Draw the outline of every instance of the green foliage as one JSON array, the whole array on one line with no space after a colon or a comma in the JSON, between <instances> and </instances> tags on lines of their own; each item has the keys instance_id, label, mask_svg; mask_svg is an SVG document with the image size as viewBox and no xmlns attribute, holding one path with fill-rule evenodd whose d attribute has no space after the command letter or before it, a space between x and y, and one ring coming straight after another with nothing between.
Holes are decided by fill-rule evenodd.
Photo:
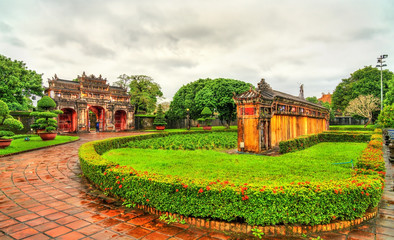
<instances>
[{"instance_id":1,"label":"green foliage","mask_svg":"<svg viewBox=\"0 0 394 240\"><path fill-rule=\"evenodd\" d=\"M54 100L51 97L47 96L43 96L38 102L37 104L38 110L45 111L47 111L56 108L56 104Z\"/></svg>"},{"instance_id":2,"label":"green foliage","mask_svg":"<svg viewBox=\"0 0 394 240\"><path fill-rule=\"evenodd\" d=\"M319 102L316 96L312 96L314 97L306 97L306 99L305 100L310 102L313 103L318 104Z\"/></svg>"},{"instance_id":3,"label":"green foliage","mask_svg":"<svg viewBox=\"0 0 394 240\"><path fill-rule=\"evenodd\" d=\"M41 148L53 145L60 144L64 143L78 140L80 138L77 136L57 136L56 139L49 141L43 141L39 136L35 135L16 135L11 138L15 140L13 140L10 146L4 149L0 149L0 156L15 153L27 151L29 150ZM30 137L30 141L27 142L23 139L28 136Z\"/></svg>"},{"instance_id":4,"label":"green foliage","mask_svg":"<svg viewBox=\"0 0 394 240\"><path fill-rule=\"evenodd\" d=\"M362 125L334 125L329 127L329 130L344 131L374 131L375 129L375 125L368 125L365 127Z\"/></svg>"},{"instance_id":5,"label":"green foliage","mask_svg":"<svg viewBox=\"0 0 394 240\"><path fill-rule=\"evenodd\" d=\"M199 118L202 110L206 107L216 110L219 114L219 120L227 122L228 125L231 121L236 119L236 106L232 98L234 93L238 94L247 91L252 85L238 80L218 78L220 79L200 79L183 86L176 93L170 106L168 113L168 117L171 119L181 119L186 117L186 109L190 109L190 117L195 120Z\"/></svg>"},{"instance_id":6,"label":"green foliage","mask_svg":"<svg viewBox=\"0 0 394 240\"><path fill-rule=\"evenodd\" d=\"M259 229L256 227L255 227L251 229L253 236L257 237L258 239L262 239L263 235L264 237L264 232L260 229Z\"/></svg>"},{"instance_id":7,"label":"green foliage","mask_svg":"<svg viewBox=\"0 0 394 240\"><path fill-rule=\"evenodd\" d=\"M350 101L354 99L360 95L367 95L371 94L376 97L380 99L381 86L380 82L380 78L381 74L379 69L369 66L367 66L362 69L360 69L351 74L350 78L344 79L338 84L332 96L332 100L333 108L340 111L344 112ZM392 80L393 74L390 70L383 70L383 90L384 94L388 92L389 89L388 84Z\"/></svg>"},{"instance_id":8,"label":"green foliage","mask_svg":"<svg viewBox=\"0 0 394 240\"><path fill-rule=\"evenodd\" d=\"M394 104L394 74L393 74L391 80L387 83L388 87L388 90L384 96L384 105L390 105Z\"/></svg>"},{"instance_id":9,"label":"green foliage","mask_svg":"<svg viewBox=\"0 0 394 240\"><path fill-rule=\"evenodd\" d=\"M159 218L160 221L164 221L165 223L169 225L173 223L178 223L176 222L181 221L175 217L176 216L170 215L162 214Z\"/></svg>"},{"instance_id":10,"label":"green foliage","mask_svg":"<svg viewBox=\"0 0 394 240\"><path fill-rule=\"evenodd\" d=\"M162 108L161 103L158 107L158 108L155 119L154 120L153 124L157 126L163 126L167 125L167 122L165 120L165 115Z\"/></svg>"},{"instance_id":11,"label":"green foliage","mask_svg":"<svg viewBox=\"0 0 394 240\"><path fill-rule=\"evenodd\" d=\"M370 159L375 164L364 164L366 168L353 171L343 166L324 165L319 160L325 146L317 151L316 159L309 158L311 154L301 157L306 162L295 167L284 164L271 164L279 160L266 157L263 162L266 166L270 166L270 171L276 172L273 167L280 166L288 171L299 171L300 181L288 183L276 184L256 179L256 184L245 183L241 184L221 179L210 181L199 180L193 176L189 178L178 175L161 174L156 171L137 170L132 166L121 165L105 159L99 155L111 149L118 148L130 141L166 136L170 133L148 135L117 138L87 143L81 146L79 153L81 167L85 176L103 190L132 202L154 207L158 210L189 216L219 219L227 221L243 221L251 225L300 224L312 225L331 222L333 220L352 220L362 216L369 209L376 207L382 195L383 179L384 174L378 172L375 166L380 166L381 159ZM351 171L354 175L336 180L323 180L320 172L316 173L316 182L303 181L304 175L311 169L315 171L323 166L343 171ZM255 157L252 161L247 161L250 165L258 162L257 156L239 155L226 155L241 162L241 159ZM342 151L330 152L324 153L328 161ZM288 164L291 165L295 160L294 156L303 152L290 153ZM265 168L249 167L248 172L258 173ZM137 153L139 158L157 150L143 150L144 154ZM211 166L215 166L219 163L214 159ZM237 169L237 177L244 174ZM150 159L156 161L155 157L150 156L144 156ZM303 165L317 161L315 165ZM237 166L235 161L229 163L233 166ZM334 146L340 146L345 144L330 144ZM252 176L244 176L251 180ZM202 160L210 160L205 158L198 158ZM288 179L286 173L283 179ZM159 170L167 169L162 166ZM370 157L376 158L376 154ZM273 178L278 179L277 175Z\"/></svg>"},{"instance_id":12,"label":"green foliage","mask_svg":"<svg viewBox=\"0 0 394 240\"><path fill-rule=\"evenodd\" d=\"M54 100L48 96L45 96L39 100L37 104L38 110L29 114L35 118L35 123L30 126L34 129L42 129L46 131L44 132L52 132L56 130L58 125L57 124L57 120L53 119L59 115L57 114L61 114L64 113L60 110L55 110L56 106L56 104Z\"/></svg>"},{"instance_id":13,"label":"green foliage","mask_svg":"<svg viewBox=\"0 0 394 240\"><path fill-rule=\"evenodd\" d=\"M27 69L26 65L22 61L12 60L0 54L0 100L4 101L8 105L11 110L27 110L32 108L31 104L31 100L29 98L33 94L37 95L42 96L42 91L44 90L42 86L42 76L34 71Z\"/></svg>"},{"instance_id":14,"label":"green foliage","mask_svg":"<svg viewBox=\"0 0 394 240\"><path fill-rule=\"evenodd\" d=\"M153 138L137 141L132 141L128 142L125 146L132 148L153 149L175 150L179 150L214 149L222 148L229 149L237 147L237 132L202 132L198 134L197 133L170 135L163 137L159 137Z\"/></svg>"},{"instance_id":15,"label":"green foliage","mask_svg":"<svg viewBox=\"0 0 394 240\"><path fill-rule=\"evenodd\" d=\"M205 123L206 126L210 126L212 122L212 120L216 119L213 117L212 116L212 112L208 107L204 107L204 108L201 112L201 117L197 119L200 123L201 122Z\"/></svg>"},{"instance_id":16,"label":"green foliage","mask_svg":"<svg viewBox=\"0 0 394 240\"><path fill-rule=\"evenodd\" d=\"M3 137L12 136L14 135L14 131L23 129L23 125L20 121L15 119L10 115L9 114L9 110L7 105L4 101L0 100L0 138Z\"/></svg>"},{"instance_id":17,"label":"green foliage","mask_svg":"<svg viewBox=\"0 0 394 240\"><path fill-rule=\"evenodd\" d=\"M157 102L157 98L163 96L160 85L154 81L151 77L143 75L129 75L123 74L118 77L118 81L114 83L115 85L123 88L128 89L128 92L131 97L131 102L135 107L135 112L144 111L150 113L154 111Z\"/></svg>"},{"instance_id":18,"label":"green foliage","mask_svg":"<svg viewBox=\"0 0 394 240\"><path fill-rule=\"evenodd\" d=\"M377 122L378 127L383 128L394 128L394 103L390 105L386 105L380 113L378 117L378 124Z\"/></svg>"}]
</instances>

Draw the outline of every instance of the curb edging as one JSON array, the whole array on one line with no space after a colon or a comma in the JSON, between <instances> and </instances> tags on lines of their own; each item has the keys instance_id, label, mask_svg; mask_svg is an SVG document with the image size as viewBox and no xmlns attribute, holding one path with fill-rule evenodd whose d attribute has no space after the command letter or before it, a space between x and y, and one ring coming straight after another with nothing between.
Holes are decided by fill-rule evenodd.
<instances>
[{"instance_id":1,"label":"curb edging","mask_svg":"<svg viewBox=\"0 0 394 240\"><path fill-rule=\"evenodd\" d=\"M353 226L358 225L373 218L377 215L378 211L378 207L376 207L370 212L365 213L363 217L354 220L342 221L337 221L332 223L326 224L321 224L312 226L298 225L285 225L263 226L252 226L245 223L230 223L222 221L201 219L203 218L186 217L182 215L156 210L155 208L146 206L147 205L136 204L135 208L140 209L151 214L154 214L159 216L164 214L168 216L172 216L181 220L183 220L189 225L203 228L216 231L221 231L237 233L250 234L252 233L251 229L255 227L260 230L267 235L283 235L290 236L322 232L325 232L345 229Z\"/></svg>"}]
</instances>

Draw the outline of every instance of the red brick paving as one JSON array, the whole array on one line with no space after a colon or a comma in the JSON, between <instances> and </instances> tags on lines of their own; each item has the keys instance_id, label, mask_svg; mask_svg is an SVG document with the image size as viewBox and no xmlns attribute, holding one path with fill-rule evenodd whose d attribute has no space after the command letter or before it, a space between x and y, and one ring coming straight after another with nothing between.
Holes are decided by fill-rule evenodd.
<instances>
[{"instance_id":1,"label":"red brick paving","mask_svg":"<svg viewBox=\"0 0 394 240\"><path fill-rule=\"evenodd\" d=\"M234 235L230 236L223 233L198 229L187 225L177 224L168 225L158 220L158 216L147 214L137 209L128 209L115 204L115 199L105 197L102 193L92 188L81 176L81 171L79 166L78 149L81 144L89 141L116 136L129 135L139 133L100 133L98 134L80 134L81 140L73 143L2 158L0 160L0 239L37 239L41 240L50 239L135 239L158 240L165 239L184 240L188 239L211 240L250 239L252 236L240 235ZM385 191L380 206L378 217L356 227L339 231L314 234L309 237L320 237L325 240L375 239L379 240L394 239L394 207L393 176L394 172L392 164L387 162L387 178ZM303 237L273 236L264 236L263 239L281 240L288 239L303 240L308 239Z\"/></svg>"}]
</instances>

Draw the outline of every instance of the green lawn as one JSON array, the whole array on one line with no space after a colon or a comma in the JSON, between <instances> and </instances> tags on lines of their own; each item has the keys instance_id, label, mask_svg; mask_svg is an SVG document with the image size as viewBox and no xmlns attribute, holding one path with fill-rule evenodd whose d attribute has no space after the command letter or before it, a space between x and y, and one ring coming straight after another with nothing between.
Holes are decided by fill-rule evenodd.
<instances>
[{"instance_id":1,"label":"green lawn","mask_svg":"<svg viewBox=\"0 0 394 240\"><path fill-rule=\"evenodd\" d=\"M40 137L38 136L34 136L30 137L30 141L24 141L24 138L21 138L13 140L10 146L4 149L0 149L0 156L8 154L20 152L37 148L39 148L52 145L74 141L80 138L77 136L59 136L58 134L54 140L46 141L42 141Z\"/></svg>"},{"instance_id":2,"label":"green lawn","mask_svg":"<svg viewBox=\"0 0 394 240\"><path fill-rule=\"evenodd\" d=\"M301 151L286 154L276 157L242 154L230 154L223 152L204 150L187 151L185 150L169 150L137 149L125 148L112 150L103 154L103 157L111 161L124 165L132 166L136 170L152 172L162 175L167 175L178 176L187 182L196 181L216 181L217 178L223 181L227 180L237 185L247 183L251 186L272 185L278 185L287 184L293 182L299 182L308 181L312 182L330 180L338 180L351 177L351 164L333 165L330 163L343 162L347 162L353 159L357 159L366 147L367 143L321 143Z\"/></svg>"}]
</instances>

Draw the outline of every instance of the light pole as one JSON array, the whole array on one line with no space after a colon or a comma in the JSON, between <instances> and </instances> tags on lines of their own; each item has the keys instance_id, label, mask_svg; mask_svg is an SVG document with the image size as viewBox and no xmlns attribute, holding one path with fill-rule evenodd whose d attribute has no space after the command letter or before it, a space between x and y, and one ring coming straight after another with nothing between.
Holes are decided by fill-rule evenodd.
<instances>
[{"instance_id":1,"label":"light pole","mask_svg":"<svg viewBox=\"0 0 394 240\"><path fill-rule=\"evenodd\" d=\"M387 58L389 56L386 54L382 55L381 55L376 59L378 59L377 62L379 64L375 66L378 68L380 67L381 75L381 110L383 110L383 81L382 68L388 65L384 64L385 61L383 59Z\"/></svg>"},{"instance_id":2,"label":"light pole","mask_svg":"<svg viewBox=\"0 0 394 240\"><path fill-rule=\"evenodd\" d=\"M187 130L190 130L190 116L189 109L187 109Z\"/></svg>"}]
</instances>

